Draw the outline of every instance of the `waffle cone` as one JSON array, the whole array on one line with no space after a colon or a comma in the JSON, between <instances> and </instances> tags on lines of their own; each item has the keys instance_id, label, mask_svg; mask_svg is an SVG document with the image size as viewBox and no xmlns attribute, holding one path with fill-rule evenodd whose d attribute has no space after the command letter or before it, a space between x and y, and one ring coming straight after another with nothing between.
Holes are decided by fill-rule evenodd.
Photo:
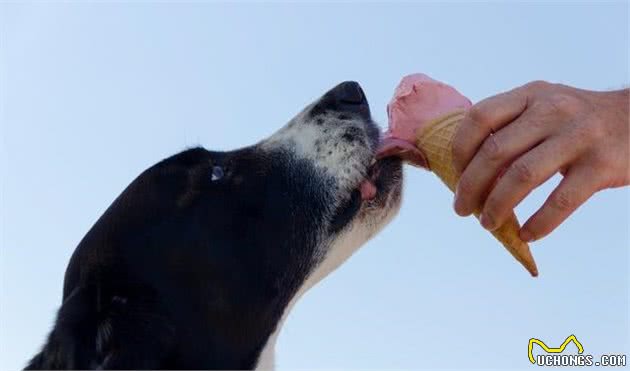
<instances>
[{"instance_id":1,"label":"waffle cone","mask_svg":"<svg viewBox=\"0 0 630 371\"><path fill-rule=\"evenodd\" d=\"M418 134L416 144L426 157L430 170L436 174L450 190L454 192L460 176L453 166L452 147L452 142L455 134L464 115L464 111L457 111L427 123L423 130ZM513 212L506 222L499 228L491 232L496 239L527 269L532 276L538 276L538 271L536 265L527 243L521 240L518 234L520 226L515 214ZM473 214L478 218L480 213L477 211Z\"/></svg>"}]
</instances>

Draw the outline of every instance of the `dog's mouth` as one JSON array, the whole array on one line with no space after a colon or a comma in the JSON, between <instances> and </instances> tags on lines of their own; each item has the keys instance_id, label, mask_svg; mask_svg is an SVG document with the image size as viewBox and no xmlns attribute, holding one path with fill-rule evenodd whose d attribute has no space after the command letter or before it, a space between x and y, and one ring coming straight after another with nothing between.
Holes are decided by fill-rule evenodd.
<instances>
[{"instance_id":1,"label":"dog's mouth","mask_svg":"<svg viewBox=\"0 0 630 371\"><path fill-rule=\"evenodd\" d=\"M377 195L379 191L377 184L379 181L379 176L381 175L382 165L380 160L375 157L368 168L367 173L365 178L359 185L358 189L360 193L362 201L366 201L373 200Z\"/></svg>"},{"instance_id":2,"label":"dog's mouth","mask_svg":"<svg viewBox=\"0 0 630 371\"><path fill-rule=\"evenodd\" d=\"M360 195L362 200L371 200L375 198L378 192L378 190L375 184L375 180L379 173L379 167L377 163L376 159L374 159L372 165L369 167L366 178L360 183L359 188Z\"/></svg>"},{"instance_id":3,"label":"dog's mouth","mask_svg":"<svg viewBox=\"0 0 630 371\"><path fill-rule=\"evenodd\" d=\"M384 161L394 159L422 167L426 162L422 153L416 148L407 142L386 136L380 139L375 154L367 171L366 177L359 185L359 190L362 200L371 200L375 198L380 190L378 186L383 166Z\"/></svg>"},{"instance_id":4,"label":"dog's mouth","mask_svg":"<svg viewBox=\"0 0 630 371\"><path fill-rule=\"evenodd\" d=\"M369 166L365 177L345 202L340 205L332 221L331 226L332 231L340 230L362 210L368 212L385 209L392 203L392 193L397 197L400 191L402 175L402 160L396 156L390 156L378 159L374 158L371 165Z\"/></svg>"}]
</instances>

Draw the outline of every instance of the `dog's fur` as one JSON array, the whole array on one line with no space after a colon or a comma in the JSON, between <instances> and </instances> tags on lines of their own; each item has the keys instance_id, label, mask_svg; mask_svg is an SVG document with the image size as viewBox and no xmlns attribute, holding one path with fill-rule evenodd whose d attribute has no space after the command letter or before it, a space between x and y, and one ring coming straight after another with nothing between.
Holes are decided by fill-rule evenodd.
<instances>
[{"instance_id":1,"label":"dog's fur","mask_svg":"<svg viewBox=\"0 0 630 371\"><path fill-rule=\"evenodd\" d=\"M372 121L366 100L358 84L347 82L338 85L305 109L274 135L256 145L229 152L214 152L199 148L190 149L159 162L141 174L113 203L82 240L73 255L66 271L62 304L54 326L42 350L28 364L27 369L115 368L132 369L272 368L275 338L288 311L302 294L344 261L393 217L399 208L402 177L400 160L393 158L383 159L372 165L380 131ZM363 200L358 186L367 176L372 178L378 190L375 199Z\"/></svg>"}]
</instances>

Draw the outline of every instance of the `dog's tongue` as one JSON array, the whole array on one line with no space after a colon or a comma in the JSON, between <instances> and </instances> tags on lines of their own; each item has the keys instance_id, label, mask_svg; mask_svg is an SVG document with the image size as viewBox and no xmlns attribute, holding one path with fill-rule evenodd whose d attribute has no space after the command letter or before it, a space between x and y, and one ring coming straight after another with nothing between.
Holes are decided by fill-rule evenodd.
<instances>
[{"instance_id":1,"label":"dog's tongue","mask_svg":"<svg viewBox=\"0 0 630 371\"><path fill-rule=\"evenodd\" d=\"M359 188L361 195L362 200L369 200L373 199L376 195L377 191L376 187L372 181L368 179L366 179L361 183Z\"/></svg>"},{"instance_id":2,"label":"dog's tongue","mask_svg":"<svg viewBox=\"0 0 630 371\"><path fill-rule=\"evenodd\" d=\"M428 164L425 156L412 142L396 138L390 135L388 130L382 139L376 152L376 158L379 159L392 156L397 156L409 163L416 166L427 168Z\"/></svg>"},{"instance_id":3,"label":"dog's tongue","mask_svg":"<svg viewBox=\"0 0 630 371\"><path fill-rule=\"evenodd\" d=\"M459 109L468 109L471 105L470 100L450 86L435 80L426 75L418 73L404 77L396 89L393 97L387 107L389 126L383 137L376 156L380 158L391 156L398 156L416 166L427 167L426 158L415 145L417 136L427 122Z\"/></svg>"}]
</instances>

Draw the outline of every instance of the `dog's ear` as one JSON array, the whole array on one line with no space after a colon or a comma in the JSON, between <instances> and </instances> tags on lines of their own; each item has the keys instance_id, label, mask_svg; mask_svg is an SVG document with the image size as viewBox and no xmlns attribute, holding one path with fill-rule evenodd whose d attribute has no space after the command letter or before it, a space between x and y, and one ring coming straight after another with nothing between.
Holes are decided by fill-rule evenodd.
<instances>
[{"instance_id":1,"label":"dog's ear","mask_svg":"<svg viewBox=\"0 0 630 371\"><path fill-rule=\"evenodd\" d=\"M155 298L137 297L130 299L124 297L114 296L109 302L104 317L99 324L96 342L99 362L96 369L161 369L167 367L164 363L166 357L170 353L175 342L175 327L167 317L159 312Z\"/></svg>"},{"instance_id":2,"label":"dog's ear","mask_svg":"<svg viewBox=\"0 0 630 371\"><path fill-rule=\"evenodd\" d=\"M33 357L25 369L86 369L93 368L96 358L95 341L96 329L94 325L97 321L97 315L94 301L85 288L77 288L69 294L58 312L56 323L40 353Z\"/></svg>"},{"instance_id":3,"label":"dog's ear","mask_svg":"<svg viewBox=\"0 0 630 371\"><path fill-rule=\"evenodd\" d=\"M174 327L170 325L168 319L147 308L152 307L142 303L142 298L129 302L124 298L114 296L109 302L100 304L96 299L99 294L98 287L85 286L74 289L64 302L58 313L56 322L42 351L31 360L25 370L44 369L156 369L163 368L163 359L174 343Z\"/></svg>"},{"instance_id":4,"label":"dog's ear","mask_svg":"<svg viewBox=\"0 0 630 371\"><path fill-rule=\"evenodd\" d=\"M139 175L117 198L85 236L73 254L65 276L63 302L52 330L43 349L28 364L26 369L91 369L96 368L113 369L161 369L161 359L172 345L174 328L161 314L164 309L157 307L158 299L145 297L152 288L140 289L133 285L123 285L124 289L135 293L132 301L115 295L115 287L120 288L119 283L155 282L150 279L164 273L164 265L173 262L164 251L176 251L182 244L182 235L194 240L198 236L189 232L191 216L186 209L199 191L199 177L207 176L209 151L199 148L188 150L159 162ZM130 271L121 267L121 264L132 264Z\"/></svg>"}]
</instances>

